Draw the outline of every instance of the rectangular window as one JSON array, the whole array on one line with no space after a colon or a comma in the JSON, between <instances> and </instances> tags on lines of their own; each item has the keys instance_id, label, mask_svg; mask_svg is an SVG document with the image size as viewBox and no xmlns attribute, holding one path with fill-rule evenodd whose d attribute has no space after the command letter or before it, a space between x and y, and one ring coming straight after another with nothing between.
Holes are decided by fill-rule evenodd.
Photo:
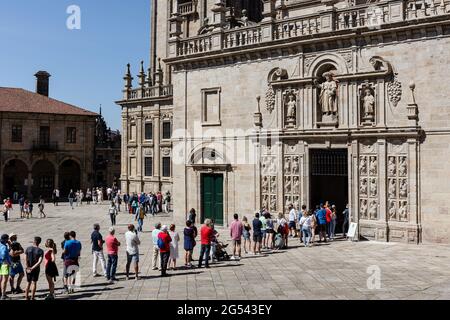
<instances>
[{"instance_id":1,"label":"rectangular window","mask_svg":"<svg viewBox=\"0 0 450 320\"><path fill-rule=\"evenodd\" d=\"M163 122L163 139L171 139L172 133L171 123L169 122Z\"/></svg>"},{"instance_id":2,"label":"rectangular window","mask_svg":"<svg viewBox=\"0 0 450 320\"><path fill-rule=\"evenodd\" d=\"M221 88L211 88L209 89L202 89L202 121L203 125L214 126L221 125Z\"/></svg>"},{"instance_id":3,"label":"rectangular window","mask_svg":"<svg viewBox=\"0 0 450 320\"><path fill-rule=\"evenodd\" d=\"M163 157L162 160L162 167L163 171L162 173L163 177L171 177L171 158L169 157Z\"/></svg>"},{"instance_id":4,"label":"rectangular window","mask_svg":"<svg viewBox=\"0 0 450 320\"><path fill-rule=\"evenodd\" d=\"M50 144L50 127L48 126L41 126L40 129L39 141L39 145L42 147L48 147Z\"/></svg>"},{"instance_id":5,"label":"rectangular window","mask_svg":"<svg viewBox=\"0 0 450 320\"><path fill-rule=\"evenodd\" d=\"M152 123L145 123L145 140L152 140L153 138L153 127Z\"/></svg>"},{"instance_id":6,"label":"rectangular window","mask_svg":"<svg viewBox=\"0 0 450 320\"><path fill-rule=\"evenodd\" d=\"M12 128L12 132L11 141L14 143L21 143L22 141L22 126L20 125L13 125Z\"/></svg>"},{"instance_id":7,"label":"rectangular window","mask_svg":"<svg viewBox=\"0 0 450 320\"><path fill-rule=\"evenodd\" d=\"M145 160L145 176L148 177L153 176L153 158L151 157L146 157Z\"/></svg>"},{"instance_id":8,"label":"rectangular window","mask_svg":"<svg viewBox=\"0 0 450 320\"><path fill-rule=\"evenodd\" d=\"M76 142L76 131L77 131L75 127L67 127L66 130L66 143L71 144L75 144Z\"/></svg>"}]
</instances>

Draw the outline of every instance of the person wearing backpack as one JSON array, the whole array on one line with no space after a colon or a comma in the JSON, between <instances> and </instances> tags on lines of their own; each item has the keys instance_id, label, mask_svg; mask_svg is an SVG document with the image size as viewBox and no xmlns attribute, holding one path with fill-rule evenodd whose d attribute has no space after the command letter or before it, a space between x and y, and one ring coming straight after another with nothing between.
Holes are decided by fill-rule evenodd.
<instances>
[{"instance_id":1,"label":"person wearing backpack","mask_svg":"<svg viewBox=\"0 0 450 320\"><path fill-rule=\"evenodd\" d=\"M158 270L157 263L158 257L160 254L160 250L158 246L159 233L161 232L161 223L157 223L155 224L155 228L152 232L153 252L152 257L152 261L153 267L152 265L152 270Z\"/></svg>"},{"instance_id":2,"label":"person wearing backpack","mask_svg":"<svg viewBox=\"0 0 450 320\"><path fill-rule=\"evenodd\" d=\"M168 228L165 224L163 227L162 225L161 231L158 235L158 237L157 244L160 252L161 268L161 276L164 277L168 276L167 272L167 268L170 255L170 243L172 242L172 238L168 232Z\"/></svg>"}]
</instances>

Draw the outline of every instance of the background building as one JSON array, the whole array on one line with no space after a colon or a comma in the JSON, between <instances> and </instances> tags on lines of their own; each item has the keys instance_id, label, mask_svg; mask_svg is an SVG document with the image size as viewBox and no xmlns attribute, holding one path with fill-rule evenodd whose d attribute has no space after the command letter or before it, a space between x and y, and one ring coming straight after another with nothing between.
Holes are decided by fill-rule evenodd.
<instances>
[{"instance_id":1,"label":"background building","mask_svg":"<svg viewBox=\"0 0 450 320\"><path fill-rule=\"evenodd\" d=\"M369 239L418 243L424 241L449 242L450 211L442 203L450 194L450 161L450 120L448 90L450 63L450 3L446 0L337 1L267 0L262 1L234 0L177 1L153 0L150 69L147 76L142 65L137 88L133 86L129 68L126 74L123 100L119 102L123 109L122 186L129 191L151 190L149 173L160 175L163 154L172 159L174 211L183 216L192 206L200 211L200 219L213 218L219 223L228 224L235 212L247 215L263 206L273 213L284 212L289 203L311 207L327 200L337 205L340 214L349 203L352 221L358 223L358 235ZM159 136L146 140L146 124L152 122L159 135L166 113L173 122L174 136L164 146ZM159 162L146 173L147 157Z\"/></svg>"},{"instance_id":2,"label":"background building","mask_svg":"<svg viewBox=\"0 0 450 320\"><path fill-rule=\"evenodd\" d=\"M97 114L88 111L66 103L49 98L49 81L50 75L44 71L40 71L35 75L37 79L36 93L18 88L0 88L0 180L0 194L4 197L11 197L15 191L37 200L40 195L51 197L52 191L56 188L60 188L61 198L65 197L71 189L85 188L93 184L95 126Z\"/></svg>"}]
</instances>

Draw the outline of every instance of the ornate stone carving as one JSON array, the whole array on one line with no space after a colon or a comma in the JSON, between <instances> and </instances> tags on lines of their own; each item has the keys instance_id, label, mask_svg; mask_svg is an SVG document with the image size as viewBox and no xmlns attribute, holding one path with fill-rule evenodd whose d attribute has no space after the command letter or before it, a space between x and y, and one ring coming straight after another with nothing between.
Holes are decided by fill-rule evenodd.
<instances>
[{"instance_id":1,"label":"ornate stone carving","mask_svg":"<svg viewBox=\"0 0 450 320\"><path fill-rule=\"evenodd\" d=\"M397 213L396 202L394 201L389 201L389 219L392 220L397 220Z\"/></svg>"},{"instance_id":2,"label":"ornate stone carving","mask_svg":"<svg viewBox=\"0 0 450 320\"><path fill-rule=\"evenodd\" d=\"M372 176L376 176L378 171L378 166L377 157L373 156L371 157L370 157L369 174Z\"/></svg>"},{"instance_id":3,"label":"ornate stone carving","mask_svg":"<svg viewBox=\"0 0 450 320\"><path fill-rule=\"evenodd\" d=\"M378 205L376 200L372 200L370 203L369 212L369 218L372 220L376 220L378 216Z\"/></svg>"},{"instance_id":4,"label":"ornate stone carving","mask_svg":"<svg viewBox=\"0 0 450 320\"><path fill-rule=\"evenodd\" d=\"M368 215L367 199L362 199L360 202L360 217L363 219L367 219Z\"/></svg>"},{"instance_id":5,"label":"ornate stone carving","mask_svg":"<svg viewBox=\"0 0 450 320\"><path fill-rule=\"evenodd\" d=\"M162 148L161 151L162 155L165 156L169 156L171 153L171 149L169 148Z\"/></svg>"},{"instance_id":6,"label":"ornate stone carving","mask_svg":"<svg viewBox=\"0 0 450 320\"><path fill-rule=\"evenodd\" d=\"M407 175L407 164L406 157L402 156L403 157L399 157L399 176L406 177Z\"/></svg>"},{"instance_id":7,"label":"ornate stone carving","mask_svg":"<svg viewBox=\"0 0 450 320\"><path fill-rule=\"evenodd\" d=\"M270 193L274 193L273 194L277 193L277 183L276 176L271 176L270 179Z\"/></svg>"},{"instance_id":8,"label":"ornate stone carving","mask_svg":"<svg viewBox=\"0 0 450 320\"><path fill-rule=\"evenodd\" d=\"M268 193L269 191L269 180L267 176L264 176L262 179L261 187L262 193Z\"/></svg>"},{"instance_id":9,"label":"ornate stone carving","mask_svg":"<svg viewBox=\"0 0 450 320\"><path fill-rule=\"evenodd\" d=\"M292 168L292 172L294 175L299 174L299 157L297 156L296 155L293 159Z\"/></svg>"},{"instance_id":10,"label":"ornate stone carving","mask_svg":"<svg viewBox=\"0 0 450 320\"><path fill-rule=\"evenodd\" d=\"M277 199L275 195L272 195L270 198L270 211L274 212L275 210L276 212L277 204Z\"/></svg>"},{"instance_id":11,"label":"ornate stone carving","mask_svg":"<svg viewBox=\"0 0 450 320\"><path fill-rule=\"evenodd\" d=\"M265 208L269 208L269 196L267 195L263 195L262 202L262 207Z\"/></svg>"},{"instance_id":12,"label":"ornate stone carving","mask_svg":"<svg viewBox=\"0 0 450 320\"><path fill-rule=\"evenodd\" d=\"M368 183L367 178L363 178L362 180L361 178L360 187L360 194L363 195L367 195L368 187Z\"/></svg>"},{"instance_id":13,"label":"ornate stone carving","mask_svg":"<svg viewBox=\"0 0 450 320\"><path fill-rule=\"evenodd\" d=\"M276 98L275 93L271 85L269 85L266 91L265 97L266 103L266 108L269 113L273 113L272 112L275 108L275 100Z\"/></svg>"},{"instance_id":14,"label":"ornate stone carving","mask_svg":"<svg viewBox=\"0 0 450 320\"><path fill-rule=\"evenodd\" d=\"M311 56L309 57L305 57L304 60L304 64L305 70L308 70L310 67L312 63L316 58L315 56Z\"/></svg>"},{"instance_id":15,"label":"ornate stone carving","mask_svg":"<svg viewBox=\"0 0 450 320\"><path fill-rule=\"evenodd\" d=\"M284 171L285 169L285 174L291 174L291 157L286 157L285 160Z\"/></svg>"},{"instance_id":16,"label":"ornate stone carving","mask_svg":"<svg viewBox=\"0 0 450 320\"><path fill-rule=\"evenodd\" d=\"M375 118L375 98L373 94L373 91L368 87L366 87L363 92L362 105L363 116L363 120L366 122L373 122Z\"/></svg>"},{"instance_id":17,"label":"ornate stone carving","mask_svg":"<svg viewBox=\"0 0 450 320\"><path fill-rule=\"evenodd\" d=\"M359 170L361 175L366 175L367 173L367 157L365 156L361 156L360 159L359 166Z\"/></svg>"},{"instance_id":18,"label":"ornate stone carving","mask_svg":"<svg viewBox=\"0 0 450 320\"><path fill-rule=\"evenodd\" d=\"M294 176L293 181L293 193L295 194L299 194L300 192L300 185L299 178L298 176Z\"/></svg>"},{"instance_id":19,"label":"ornate stone carving","mask_svg":"<svg viewBox=\"0 0 450 320\"><path fill-rule=\"evenodd\" d=\"M377 152L377 145L376 141L370 140L364 140L366 141L362 141L360 144L361 153L368 154L378 153Z\"/></svg>"},{"instance_id":20,"label":"ornate stone carving","mask_svg":"<svg viewBox=\"0 0 450 320\"><path fill-rule=\"evenodd\" d=\"M388 176L393 177L391 176L396 176L396 164L395 157L391 157L393 156L389 157L388 158Z\"/></svg>"},{"instance_id":21,"label":"ornate stone carving","mask_svg":"<svg viewBox=\"0 0 450 320\"><path fill-rule=\"evenodd\" d=\"M136 149L129 149L129 155L131 156L135 156L136 154Z\"/></svg>"},{"instance_id":22,"label":"ornate stone carving","mask_svg":"<svg viewBox=\"0 0 450 320\"><path fill-rule=\"evenodd\" d=\"M285 193L291 193L292 191L292 184L291 177L289 176L287 177L285 177L285 185L284 187Z\"/></svg>"},{"instance_id":23,"label":"ornate stone carving","mask_svg":"<svg viewBox=\"0 0 450 320\"><path fill-rule=\"evenodd\" d=\"M400 202L399 213L399 220L402 221L408 221L408 214L407 205L407 201L402 201Z\"/></svg>"},{"instance_id":24,"label":"ornate stone carving","mask_svg":"<svg viewBox=\"0 0 450 320\"><path fill-rule=\"evenodd\" d=\"M145 148L144 151L144 155L147 156L152 156L153 152L152 149L148 148Z\"/></svg>"},{"instance_id":25,"label":"ornate stone carving","mask_svg":"<svg viewBox=\"0 0 450 320\"><path fill-rule=\"evenodd\" d=\"M401 99L402 95L402 85L400 81L398 79L397 74L394 74L392 81L391 81L387 84L387 88L389 99L389 100L394 107L396 107Z\"/></svg>"},{"instance_id":26,"label":"ornate stone carving","mask_svg":"<svg viewBox=\"0 0 450 320\"><path fill-rule=\"evenodd\" d=\"M287 126L291 126L292 127L296 125L296 120L297 98L296 94L292 91L289 90L289 91L285 93L285 102L284 102L286 114L286 120Z\"/></svg>"},{"instance_id":27,"label":"ornate stone carving","mask_svg":"<svg viewBox=\"0 0 450 320\"><path fill-rule=\"evenodd\" d=\"M377 179L375 178L371 178L370 181L370 196L372 197L376 197L377 195Z\"/></svg>"},{"instance_id":28,"label":"ornate stone carving","mask_svg":"<svg viewBox=\"0 0 450 320\"><path fill-rule=\"evenodd\" d=\"M396 179L389 179L388 192L388 198L391 199L396 199L397 197L397 183Z\"/></svg>"},{"instance_id":29,"label":"ornate stone carving","mask_svg":"<svg viewBox=\"0 0 450 320\"><path fill-rule=\"evenodd\" d=\"M408 186L407 179L401 179L400 181L399 196L402 198L406 198L408 193Z\"/></svg>"},{"instance_id":30,"label":"ornate stone carving","mask_svg":"<svg viewBox=\"0 0 450 320\"><path fill-rule=\"evenodd\" d=\"M351 70L353 66L352 64L353 60L352 52L344 52L340 54L343 58L347 66L347 68Z\"/></svg>"}]
</instances>

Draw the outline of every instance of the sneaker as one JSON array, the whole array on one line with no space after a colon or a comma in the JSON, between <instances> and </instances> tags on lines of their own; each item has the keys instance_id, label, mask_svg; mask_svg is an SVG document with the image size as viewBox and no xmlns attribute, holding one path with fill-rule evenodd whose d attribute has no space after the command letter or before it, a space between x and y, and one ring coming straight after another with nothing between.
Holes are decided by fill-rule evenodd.
<instances>
[{"instance_id":1,"label":"sneaker","mask_svg":"<svg viewBox=\"0 0 450 320\"><path fill-rule=\"evenodd\" d=\"M158 268L157 267L153 267L152 270L158 270Z\"/></svg>"},{"instance_id":2,"label":"sneaker","mask_svg":"<svg viewBox=\"0 0 450 320\"><path fill-rule=\"evenodd\" d=\"M107 282L110 284L114 284L114 281L112 279Z\"/></svg>"},{"instance_id":3,"label":"sneaker","mask_svg":"<svg viewBox=\"0 0 450 320\"><path fill-rule=\"evenodd\" d=\"M11 298L6 295L2 295L0 299L1 300L10 300Z\"/></svg>"},{"instance_id":4,"label":"sneaker","mask_svg":"<svg viewBox=\"0 0 450 320\"><path fill-rule=\"evenodd\" d=\"M44 300L55 300L55 297L53 295L49 294L48 294Z\"/></svg>"},{"instance_id":5,"label":"sneaker","mask_svg":"<svg viewBox=\"0 0 450 320\"><path fill-rule=\"evenodd\" d=\"M230 259L232 261L236 260L235 256L231 256Z\"/></svg>"},{"instance_id":6,"label":"sneaker","mask_svg":"<svg viewBox=\"0 0 450 320\"><path fill-rule=\"evenodd\" d=\"M14 292L17 294L21 294L25 292L20 288L16 288Z\"/></svg>"}]
</instances>

